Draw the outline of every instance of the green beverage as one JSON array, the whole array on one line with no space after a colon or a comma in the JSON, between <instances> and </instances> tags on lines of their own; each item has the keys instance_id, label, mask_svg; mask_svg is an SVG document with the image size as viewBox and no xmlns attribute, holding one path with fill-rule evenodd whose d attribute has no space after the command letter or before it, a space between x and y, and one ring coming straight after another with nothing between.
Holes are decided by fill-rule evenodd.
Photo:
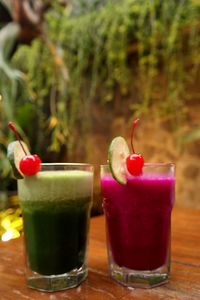
<instances>
[{"instance_id":1,"label":"green beverage","mask_svg":"<svg viewBox=\"0 0 200 300\"><path fill-rule=\"evenodd\" d=\"M34 176L27 176L23 179L18 181L18 191L23 214L24 230L24 236L27 260L27 267L34 273L38 273L36 285L41 285L41 279L39 283L38 278L51 276L62 275L62 285L63 283L63 274L67 274L68 279L71 275L74 286L74 274L77 272L82 281L87 276L87 241L91 203L91 198L93 177L93 173L90 165L60 165L42 164L42 170ZM33 276L31 280L31 285L33 285Z\"/></svg>"},{"instance_id":2,"label":"green beverage","mask_svg":"<svg viewBox=\"0 0 200 300\"><path fill-rule=\"evenodd\" d=\"M56 291L74 287L81 283L87 276L88 271L87 264L87 246L89 222L93 188L93 167L89 164L56 163L46 164L42 164L41 158L36 154L31 154L26 144L21 139L14 123L9 121L8 126L15 135L17 140L10 143L7 150L7 156L11 164L14 176L18 181L18 192L23 215L24 233L25 250L27 265L26 273L27 283L29 287L44 291Z\"/></svg>"}]
</instances>

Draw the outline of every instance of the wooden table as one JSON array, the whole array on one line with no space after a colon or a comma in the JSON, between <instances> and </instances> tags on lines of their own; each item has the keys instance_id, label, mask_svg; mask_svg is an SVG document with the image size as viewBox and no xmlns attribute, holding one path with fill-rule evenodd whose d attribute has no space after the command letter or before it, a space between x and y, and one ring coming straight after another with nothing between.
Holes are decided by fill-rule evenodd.
<instances>
[{"instance_id":1,"label":"wooden table","mask_svg":"<svg viewBox=\"0 0 200 300\"><path fill-rule=\"evenodd\" d=\"M43 299L56 300L60 299L85 300L109 300L118 299L122 300L139 299L145 300L148 299L172 299L189 300L200 299L200 210L175 208L173 213L172 228L172 263L171 278L170 282L163 286L152 289L145 290L141 289L132 289L126 288L116 283L109 278L107 271L107 257L105 243L105 239L104 216L94 217L91 220L90 240L89 263L89 274L88 279L77 288L68 290L62 292L48 293L40 292L27 288L25 284L22 239L20 238L7 242L0 242L0 300L38 300Z\"/></svg>"}]
</instances>

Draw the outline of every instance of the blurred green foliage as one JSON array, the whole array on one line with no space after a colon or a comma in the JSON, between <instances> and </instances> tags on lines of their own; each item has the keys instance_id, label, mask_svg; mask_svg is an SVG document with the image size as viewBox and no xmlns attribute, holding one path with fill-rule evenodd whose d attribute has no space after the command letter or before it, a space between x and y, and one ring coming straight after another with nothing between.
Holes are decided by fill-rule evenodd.
<instances>
[{"instance_id":1,"label":"blurred green foliage","mask_svg":"<svg viewBox=\"0 0 200 300\"><path fill-rule=\"evenodd\" d=\"M139 0L109 1L73 0L68 8L64 7L56 0L46 15L43 35L37 39L29 46L20 46L9 63L13 68L22 72L23 76L14 79L4 75L0 77L0 91L3 99L0 112L0 125L4 136L0 138L0 143L6 144L8 134L4 124L12 117L18 123L21 129L29 138L33 151L41 154L45 161L52 158L50 154L60 153L63 146L66 150L69 157L76 145L74 138L77 127L81 135L87 132L92 113L92 103L99 105L110 105L113 109L120 93L120 106L128 105L129 113L139 115L151 112L151 117L159 116L180 125L184 117L184 108L194 96L189 88L199 76L200 50L199 28L200 2L193 0L165 1L159 0L151 1ZM133 97L130 101L125 104L126 99Z\"/></svg>"},{"instance_id":2,"label":"blurred green foliage","mask_svg":"<svg viewBox=\"0 0 200 300\"><path fill-rule=\"evenodd\" d=\"M68 2L71 4L71 14L74 16L79 16L85 14L86 14L91 11L96 10L100 8L110 1L111 2L114 4L115 4L120 1L112 0L72 0Z\"/></svg>"}]
</instances>

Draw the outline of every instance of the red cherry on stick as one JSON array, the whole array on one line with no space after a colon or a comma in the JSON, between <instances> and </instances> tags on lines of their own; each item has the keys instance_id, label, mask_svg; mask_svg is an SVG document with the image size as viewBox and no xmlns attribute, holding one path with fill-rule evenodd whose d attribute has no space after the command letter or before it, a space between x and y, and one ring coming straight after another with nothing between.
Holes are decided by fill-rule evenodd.
<instances>
[{"instance_id":1,"label":"red cherry on stick","mask_svg":"<svg viewBox=\"0 0 200 300\"><path fill-rule=\"evenodd\" d=\"M19 135L15 126L12 122L9 122L8 126L14 133L22 148L25 155L21 160L19 166L20 170L24 175L29 176L35 175L37 173L41 170L41 160L38 155L34 154L32 155L28 155L24 148L22 143L21 142Z\"/></svg>"},{"instance_id":2,"label":"red cherry on stick","mask_svg":"<svg viewBox=\"0 0 200 300\"><path fill-rule=\"evenodd\" d=\"M141 174L142 173L142 169L144 164L144 160L142 155L140 154L136 154L134 150L133 143L133 138L135 127L136 127L139 120L140 119L135 119L132 126L131 137L131 145L133 153L134 154L129 155L126 159L126 164L128 172L132 175L134 175L136 176Z\"/></svg>"},{"instance_id":3,"label":"red cherry on stick","mask_svg":"<svg viewBox=\"0 0 200 300\"><path fill-rule=\"evenodd\" d=\"M35 154L31 155L28 155L23 157L20 162L19 166L20 170L24 175L29 176L35 175L37 173L41 170L41 159Z\"/></svg>"},{"instance_id":4,"label":"red cherry on stick","mask_svg":"<svg viewBox=\"0 0 200 300\"><path fill-rule=\"evenodd\" d=\"M144 164L144 160L141 154L132 154L127 157L126 162L127 168L130 174L131 173L133 175L140 175L142 171L142 168Z\"/></svg>"}]
</instances>

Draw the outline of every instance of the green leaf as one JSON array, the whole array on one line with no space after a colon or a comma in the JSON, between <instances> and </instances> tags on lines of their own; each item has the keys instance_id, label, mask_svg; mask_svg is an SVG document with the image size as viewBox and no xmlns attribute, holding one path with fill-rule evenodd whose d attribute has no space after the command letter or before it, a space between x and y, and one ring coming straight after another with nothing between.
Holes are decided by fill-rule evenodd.
<instances>
[{"instance_id":1,"label":"green leaf","mask_svg":"<svg viewBox=\"0 0 200 300\"><path fill-rule=\"evenodd\" d=\"M184 142L190 142L198 140L200 140L200 127L198 128L197 128L184 135L181 140Z\"/></svg>"}]
</instances>

